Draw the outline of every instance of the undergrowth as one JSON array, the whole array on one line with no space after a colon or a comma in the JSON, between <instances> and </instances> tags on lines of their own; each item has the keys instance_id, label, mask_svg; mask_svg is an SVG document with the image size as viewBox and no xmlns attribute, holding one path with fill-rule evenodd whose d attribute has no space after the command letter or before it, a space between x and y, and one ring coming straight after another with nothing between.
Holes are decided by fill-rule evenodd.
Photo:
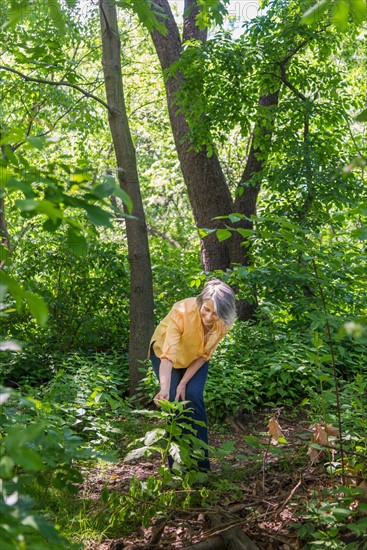
<instances>
[{"instance_id":1,"label":"undergrowth","mask_svg":"<svg viewBox=\"0 0 367 550\"><path fill-rule=\"evenodd\" d=\"M20 391L3 388L1 412L1 460L2 498L1 502L3 550L40 550L44 548L76 548L107 537L125 537L156 520L170 517L172 513L198 508L207 509L222 502L251 497L242 488L257 480L251 496L261 499L267 472L280 472L292 479L311 473L307 452L310 440L310 428L320 422L337 426L338 414L335 399L335 380L331 372L331 358L326 345L318 332L297 335L280 328L269 335L269 325L237 326L222 343L211 363L206 396L211 431L224 437L223 444L210 448L213 463L218 465L216 473L208 478L209 485L194 486L204 482L194 463L200 456L200 447L193 434L182 436L175 422L178 408L156 411L152 405L152 397L156 392L157 380L149 367L133 400L126 398L126 361L116 354L75 354L64 357L57 356L49 363L53 374L48 381L40 385L29 369ZM313 446L319 454L320 461L313 466L327 475L326 489L318 484L314 493L304 488L305 504L300 504L297 490L292 500L296 516L291 529L310 549L315 546L355 550L365 544L364 533L366 507L355 487L366 479L367 429L365 410L367 406L365 354L361 341L340 338L336 345L340 415L342 420L342 439L332 440L333 450L325 449L316 442ZM270 445L266 431L237 435L234 442L239 452L225 440L233 438L225 427L224 420L255 419L261 410L282 410L283 406L295 412L303 409L309 420L305 435L296 445ZM101 476L125 457L131 442L130 455L138 465L142 459L157 461L157 473L142 479L134 478L118 492L112 488L107 472L102 487L94 488L92 471ZM25 359L21 354L3 369L3 380ZM166 467L167 453L175 453L177 468L172 474ZM255 509L248 513L248 522L260 512ZM171 430L174 437L169 443L165 435ZM193 446L199 453L195 456L189 451ZM129 468L129 462L115 468ZM146 412L139 410L144 402ZM170 417L171 429L166 426ZM257 340L257 348L250 343Z\"/></svg>"}]
</instances>

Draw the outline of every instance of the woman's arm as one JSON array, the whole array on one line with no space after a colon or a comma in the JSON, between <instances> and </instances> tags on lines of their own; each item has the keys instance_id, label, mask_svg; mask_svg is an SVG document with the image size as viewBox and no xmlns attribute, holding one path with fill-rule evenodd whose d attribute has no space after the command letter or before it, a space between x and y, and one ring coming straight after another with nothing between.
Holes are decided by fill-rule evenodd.
<instances>
[{"instance_id":1,"label":"woman's arm","mask_svg":"<svg viewBox=\"0 0 367 550\"><path fill-rule=\"evenodd\" d=\"M206 361L206 359L202 357L199 357L192 362L188 367L186 371L177 388L176 392L175 401L180 399L185 400L186 394L186 386L189 381L202 366Z\"/></svg>"},{"instance_id":2,"label":"woman's arm","mask_svg":"<svg viewBox=\"0 0 367 550\"><path fill-rule=\"evenodd\" d=\"M163 400L169 400L169 395L171 379L172 363L169 359L163 358L160 363L159 372L160 390L153 400L156 406L158 406L158 401Z\"/></svg>"}]
</instances>

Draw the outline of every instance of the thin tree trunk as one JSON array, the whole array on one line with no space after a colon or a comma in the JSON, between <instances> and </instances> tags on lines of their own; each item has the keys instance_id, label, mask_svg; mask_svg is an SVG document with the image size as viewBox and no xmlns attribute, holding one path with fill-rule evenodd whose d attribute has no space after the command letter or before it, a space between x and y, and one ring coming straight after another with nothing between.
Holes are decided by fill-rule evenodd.
<instances>
[{"instance_id":1,"label":"thin tree trunk","mask_svg":"<svg viewBox=\"0 0 367 550\"><path fill-rule=\"evenodd\" d=\"M260 177L266 160L266 151L261 151L254 145L259 136L268 133L270 138L272 133L272 129L267 120L267 126L263 126L260 120L255 126L251 140L250 149L245 168L238 186L243 188L243 192L237 194L234 206L234 211L243 214L246 218L235 224L236 228L253 229L253 222L249 219L257 214L257 202L258 196L261 186L261 181ZM232 237L229 241L231 262L233 263L247 266L251 264L251 249L243 245L243 237L238 233L234 232ZM251 318L257 307L256 296L254 292L254 301L251 303L244 300L237 302L237 312L239 319L244 320ZM278 105L279 90L273 93L261 95L258 106L272 108ZM250 180L256 176L256 181L250 184Z\"/></svg>"},{"instance_id":2,"label":"thin tree trunk","mask_svg":"<svg viewBox=\"0 0 367 550\"><path fill-rule=\"evenodd\" d=\"M117 164L117 172L119 183L122 189L128 193L133 203L133 214L137 219L126 219L126 228L130 269L130 327L129 352L130 392L133 393L139 380L143 377L139 371L142 361L146 360L149 341L154 328L152 278L147 230L138 177L135 151L132 140L127 116L124 96L121 63L121 46L118 29L116 8L114 0L100 0L99 4L102 41L102 60L107 101L109 108L109 122Z\"/></svg>"},{"instance_id":3,"label":"thin tree trunk","mask_svg":"<svg viewBox=\"0 0 367 550\"><path fill-rule=\"evenodd\" d=\"M11 247L10 236L7 228L7 224L5 212L5 202L4 197L0 197L0 242L7 248L10 253L11 251ZM2 158L6 161L7 159L5 150L5 146L1 146L1 154ZM2 269L4 264L0 258L0 264ZM0 138L2 135L0 131Z\"/></svg>"},{"instance_id":4,"label":"thin tree trunk","mask_svg":"<svg viewBox=\"0 0 367 550\"><path fill-rule=\"evenodd\" d=\"M10 237L8 232L7 227L5 212L5 205L4 198L0 198L0 240L3 245L10 251Z\"/></svg>"}]
</instances>

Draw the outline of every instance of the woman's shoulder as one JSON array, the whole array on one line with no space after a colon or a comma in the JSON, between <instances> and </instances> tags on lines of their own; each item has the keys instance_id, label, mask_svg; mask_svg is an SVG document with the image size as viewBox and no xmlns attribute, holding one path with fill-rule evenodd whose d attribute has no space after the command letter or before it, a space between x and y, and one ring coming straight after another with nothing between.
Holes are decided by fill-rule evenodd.
<instances>
[{"instance_id":1,"label":"woman's shoulder","mask_svg":"<svg viewBox=\"0 0 367 550\"><path fill-rule=\"evenodd\" d=\"M173 311L181 313L186 315L199 312L198 311L198 309L196 301L196 297L190 297L179 301L174 304L172 308Z\"/></svg>"}]
</instances>

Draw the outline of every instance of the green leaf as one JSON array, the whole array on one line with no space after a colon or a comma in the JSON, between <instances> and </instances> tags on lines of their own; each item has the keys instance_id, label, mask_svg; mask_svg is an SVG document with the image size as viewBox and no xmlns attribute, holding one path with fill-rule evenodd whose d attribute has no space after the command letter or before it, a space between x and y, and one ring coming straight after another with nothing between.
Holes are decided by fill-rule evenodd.
<instances>
[{"instance_id":1,"label":"green leaf","mask_svg":"<svg viewBox=\"0 0 367 550\"><path fill-rule=\"evenodd\" d=\"M301 19L301 23L311 25L318 22L328 7L328 4L326 0L322 0L315 4L304 13Z\"/></svg>"},{"instance_id":2,"label":"green leaf","mask_svg":"<svg viewBox=\"0 0 367 550\"><path fill-rule=\"evenodd\" d=\"M198 230L200 238L203 238L215 232L215 230L213 229L203 228L199 228Z\"/></svg>"},{"instance_id":3,"label":"green leaf","mask_svg":"<svg viewBox=\"0 0 367 550\"><path fill-rule=\"evenodd\" d=\"M39 201L36 208L37 211L46 215L55 223L63 218L63 212L58 208L56 206L53 202L46 200L42 200L44 201Z\"/></svg>"},{"instance_id":4,"label":"green leaf","mask_svg":"<svg viewBox=\"0 0 367 550\"><path fill-rule=\"evenodd\" d=\"M158 20L156 14L161 18L165 18L166 16L160 9L158 4L147 2L140 0L117 0L115 5L119 5L125 8L127 7L133 10L138 17L140 21L147 29L150 32L154 30L158 30L162 35L166 35L167 29L163 23Z\"/></svg>"},{"instance_id":5,"label":"green leaf","mask_svg":"<svg viewBox=\"0 0 367 550\"><path fill-rule=\"evenodd\" d=\"M332 22L338 31L342 32L345 31L348 25L349 9L349 5L346 0L339 0L335 6L332 17Z\"/></svg>"},{"instance_id":6,"label":"green leaf","mask_svg":"<svg viewBox=\"0 0 367 550\"><path fill-rule=\"evenodd\" d=\"M81 168L76 170L70 175L70 177L71 181L78 184L81 183L89 181L90 177L91 177L89 173L85 170Z\"/></svg>"},{"instance_id":7,"label":"green leaf","mask_svg":"<svg viewBox=\"0 0 367 550\"><path fill-rule=\"evenodd\" d=\"M229 215L228 216L228 220L229 218L232 223L237 223L239 221L244 218L244 216L239 214L231 214Z\"/></svg>"},{"instance_id":8,"label":"green leaf","mask_svg":"<svg viewBox=\"0 0 367 550\"><path fill-rule=\"evenodd\" d=\"M367 518L362 518L355 523L354 523L346 525L347 529L351 531L359 536L364 535L367 531Z\"/></svg>"},{"instance_id":9,"label":"green leaf","mask_svg":"<svg viewBox=\"0 0 367 550\"><path fill-rule=\"evenodd\" d=\"M122 189L118 186L115 186L115 191L114 189L113 195L114 195L121 199L124 204L125 204L127 208L130 215L133 209L133 204L129 195Z\"/></svg>"},{"instance_id":10,"label":"green leaf","mask_svg":"<svg viewBox=\"0 0 367 550\"><path fill-rule=\"evenodd\" d=\"M3 456L0 461L0 478L5 479L11 478L13 475L13 469L15 465L13 460L11 458L7 456Z\"/></svg>"},{"instance_id":11,"label":"green leaf","mask_svg":"<svg viewBox=\"0 0 367 550\"><path fill-rule=\"evenodd\" d=\"M365 0L349 0L351 14L353 19L356 24L360 25L367 17L367 5Z\"/></svg>"},{"instance_id":12,"label":"green leaf","mask_svg":"<svg viewBox=\"0 0 367 550\"><path fill-rule=\"evenodd\" d=\"M124 462L127 462L134 459L143 457L144 456L148 456L151 452L151 448L146 446L130 451L124 458Z\"/></svg>"},{"instance_id":13,"label":"green leaf","mask_svg":"<svg viewBox=\"0 0 367 550\"><path fill-rule=\"evenodd\" d=\"M351 235L354 237L356 237L360 240L367 240L367 226L363 226L361 227L360 227L351 231Z\"/></svg>"},{"instance_id":14,"label":"green leaf","mask_svg":"<svg viewBox=\"0 0 367 550\"><path fill-rule=\"evenodd\" d=\"M28 143L34 148L41 150L45 147L45 141L44 137L28 136L27 139Z\"/></svg>"},{"instance_id":15,"label":"green leaf","mask_svg":"<svg viewBox=\"0 0 367 550\"><path fill-rule=\"evenodd\" d=\"M43 226L44 230L52 233L56 231L61 224L62 223L62 219L55 220L55 221L49 218L43 224Z\"/></svg>"},{"instance_id":16,"label":"green leaf","mask_svg":"<svg viewBox=\"0 0 367 550\"><path fill-rule=\"evenodd\" d=\"M33 199L26 199L20 200L22 199L17 199L15 202L16 205L21 211L28 212L36 210L36 209L38 205L38 201Z\"/></svg>"},{"instance_id":17,"label":"green leaf","mask_svg":"<svg viewBox=\"0 0 367 550\"><path fill-rule=\"evenodd\" d=\"M30 11L29 0L24 0L21 2L19 2L19 7L18 5L16 9L11 10L11 17L4 21L2 25L1 26L2 29L13 27L19 22L23 20L26 14Z\"/></svg>"},{"instance_id":18,"label":"green leaf","mask_svg":"<svg viewBox=\"0 0 367 550\"><path fill-rule=\"evenodd\" d=\"M0 244L0 264L1 262L2 266L7 264L9 260L9 253L7 248L1 243Z\"/></svg>"},{"instance_id":19,"label":"green leaf","mask_svg":"<svg viewBox=\"0 0 367 550\"><path fill-rule=\"evenodd\" d=\"M42 327L47 323L48 315L48 307L43 298L40 296L31 292L25 291L24 296L32 315Z\"/></svg>"},{"instance_id":20,"label":"green leaf","mask_svg":"<svg viewBox=\"0 0 367 550\"><path fill-rule=\"evenodd\" d=\"M87 242L84 236L77 232L73 227L69 226L67 234L67 245L70 250L76 255L74 256L83 257L86 255L88 248Z\"/></svg>"},{"instance_id":21,"label":"green leaf","mask_svg":"<svg viewBox=\"0 0 367 550\"><path fill-rule=\"evenodd\" d=\"M84 207L87 213L88 217L92 223L99 226L103 226L112 228L111 219L112 215L104 210L98 206L92 205L85 205Z\"/></svg>"},{"instance_id":22,"label":"green leaf","mask_svg":"<svg viewBox=\"0 0 367 550\"><path fill-rule=\"evenodd\" d=\"M254 230L248 229L239 228L235 230L244 237L246 237L254 235Z\"/></svg>"},{"instance_id":23,"label":"green leaf","mask_svg":"<svg viewBox=\"0 0 367 550\"><path fill-rule=\"evenodd\" d=\"M105 178L105 182L96 186L93 190L93 194L97 197L101 199L111 196L114 193L116 186L114 179L110 176L106 176Z\"/></svg>"},{"instance_id":24,"label":"green leaf","mask_svg":"<svg viewBox=\"0 0 367 550\"><path fill-rule=\"evenodd\" d=\"M226 240L232 236L232 235L231 231L224 229L220 229L216 230L216 235L219 241L223 241Z\"/></svg>"},{"instance_id":25,"label":"green leaf","mask_svg":"<svg viewBox=\"0 0 367 550\"><path fill-rule=\"evenodd\" d=\"M64 35L65 29L65 24L63 14L61 9L60 8L59 0L48 0L48 9L49 13L54 25L59 32L60 36Z\"/></svg>"},{"instance_id":26,"label":"green leaf","mask_svg":"<svg viewBox=\"0 0 367 550\"><path fill-rule=\"evenodd\" d=\"M32 449L27 447L22 447L24 448L19 449L19 452L13 453L12 457L17 464L18 465L23 468L27 471L37 471L42 470L44 466L42 461L38 453Z\"/></svg>"},{"instance_id":27,"label":"green leaf","mask_svg":"<svg viewBox=\"0 0 367 550\"><path fill-rule=\"evenodd\" d=\"M217 451L219 454L224 456L231 452L233 452L235 449L235 445L233 441L225 441L218 449Z\"/></svg>"},{"instance_id":28,"label":"green leaf","mask_svg":"<svg viewBox=\"0 0 367 550\"><path fill-rule=\"evenodd\" d=\"M146 433L144 442L146 446L149 446L156 442L165 437L166 432L164 429L158 428L156 429Z\"/></svg>"}]
</instances>

